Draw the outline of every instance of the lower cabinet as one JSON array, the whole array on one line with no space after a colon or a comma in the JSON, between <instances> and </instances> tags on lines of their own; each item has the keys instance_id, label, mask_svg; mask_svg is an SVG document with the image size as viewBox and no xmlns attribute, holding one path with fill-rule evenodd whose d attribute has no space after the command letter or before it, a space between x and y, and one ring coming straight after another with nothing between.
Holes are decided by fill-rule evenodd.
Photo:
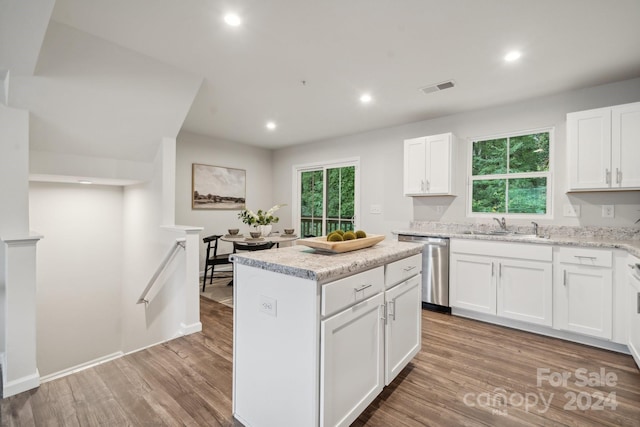
<instances>
[{"instance_id":1,"label":"lower cabinet","mask_svg":"<svg viewBox=\"0 0 640 427\"><path fill-rule=\"evenodd\" d=\"M452 307L460 308L540 325L551 326L553 313L552 290L552 248L534 245L479 241L461 241L453 240L451 244L450 275L450 295Z\"/></svg>"},{"instance_id":2,"label":"lower cabinet","mask_svg":"<svg viewBox=\"0 0 640 427\"><path fill-rule=\"evenodd\" d=\"M554 328L569 331L600 338L612 339L613 297L613 283L612 254L610 250L559 247L556 253L557 265L554 286L555 319Z\"/></svg>"},{"instance_id":3,"label":"lower cabinet","mask_svg":"<svg viewBox=\"0 0 640 427\"><path fill-rule=\"evenodd\" d=\"M635 266L640 266L640 259L632 258L632 262L630 265L632 269L628 273L628 314L628 338L627 345L638 367L640 367L640 268Z\"/></svg>"},{"instance_id":4,"label":"lower cabinet","mask_svg":"<svg viewBox=\"0 0 640 427\"><path fill-rule=\"evenodd\" d=\"M384 303L384 295L380 293L321 322L321 344L320 419L320 426L333 426L348 425L356 419L359 415L376 397L384 388L384 326L382 318Z\"/></svg>"},{"instance_id":5,"label":"lower cabinet","mask_svg":"<svg viewBox=\"0 0 640 427\"><path fill-rule=\"evenodd\" d=\"M385 296L386 304L385 327L385 385L389 385L419 351L421 347L421 338L422 334L421 327L422 306L421 297L421 275L417 275L386 291Z\"/></svg>"}]
</instances>

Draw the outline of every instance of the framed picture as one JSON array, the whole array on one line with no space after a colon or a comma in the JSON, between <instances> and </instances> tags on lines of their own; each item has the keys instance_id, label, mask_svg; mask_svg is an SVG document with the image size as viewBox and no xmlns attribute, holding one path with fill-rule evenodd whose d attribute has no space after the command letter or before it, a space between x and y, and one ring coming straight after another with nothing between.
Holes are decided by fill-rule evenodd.
<instances>
[{"instance_id":1,"label":"framed picture","mask_svg":"<svg viewBox=\"0 0 640 427\"><path fill-rule=\"evenodd\" d=\"M246 170L199 164L192 164L192 165L192 209L219 210L240 210L245 208L246 186Z\"/></svg>"}]
</instances>

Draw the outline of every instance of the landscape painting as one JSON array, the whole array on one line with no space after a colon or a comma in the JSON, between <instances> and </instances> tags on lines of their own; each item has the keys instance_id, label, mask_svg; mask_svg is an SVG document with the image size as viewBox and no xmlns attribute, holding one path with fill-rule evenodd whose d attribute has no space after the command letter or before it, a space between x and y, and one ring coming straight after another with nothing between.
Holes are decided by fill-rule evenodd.
<instances>
[{"instance_id":1,"label":"landscape painting","mask_svg":"<svg viewBox=\"0 0 640 427\"><path fill-rule=\"evenodd\" d=\"M246 186L246 170L199 164L192 164L192 165L192 209L227 210L240 210L245 208Z\"/></svg>"}]
</instances>

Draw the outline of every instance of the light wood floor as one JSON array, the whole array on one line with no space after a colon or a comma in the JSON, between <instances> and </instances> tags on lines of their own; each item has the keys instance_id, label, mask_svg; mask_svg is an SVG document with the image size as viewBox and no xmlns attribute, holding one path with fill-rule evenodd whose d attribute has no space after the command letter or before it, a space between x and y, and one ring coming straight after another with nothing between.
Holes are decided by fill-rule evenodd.
<instances>
[{"instance_id":1,"label":"light wood floor","mask_svg":"<svg viewBox=\"0 0 640 427\"><path fill-rule=\"evenodd\" d=\"M520 425L615 426L640 426L640 373L629 356L619 354L442 314L423 311L423 349L414 360L361 416L354 426L511 426ZM164 425L217 426L236 426L231 414L232 372L232 308L201 298L202 333L193 334L42 385L37 389L1 401L1 426L160 426ZM575 371L582 368L588 373L599 373L601 369L615 377L615 385L583 387L576 383ZM552 387L547 380L537 387L537 368L547 368L550 376L567 372L573 374L565 386ZM606 406L599 411L599 392L605 396L615 392L616 410ZM534 396L551 402L547 411L541 401L526 410L522 400L534 401ZM578 399L575 410L563 408L571 404L571 392ZM494 397L501 394L508 404Z\"/></svg>"}]
</instances>

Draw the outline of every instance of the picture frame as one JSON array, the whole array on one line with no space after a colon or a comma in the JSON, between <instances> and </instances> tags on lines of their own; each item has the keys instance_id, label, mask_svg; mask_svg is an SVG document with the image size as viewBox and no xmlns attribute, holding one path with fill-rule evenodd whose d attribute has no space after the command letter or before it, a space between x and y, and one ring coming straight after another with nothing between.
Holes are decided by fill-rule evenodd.
<instances>
[{"instance_id":1,"label":"picture frame","mask_svg":"<svg viewBox=\"0 0 640 427\"><path fill-rule=\"evenodd\" d=\"M192 209L199 210L240 210L245 209L246 193L246 171L241 169L192 163Z\"/></svg>"}]
</instances>

